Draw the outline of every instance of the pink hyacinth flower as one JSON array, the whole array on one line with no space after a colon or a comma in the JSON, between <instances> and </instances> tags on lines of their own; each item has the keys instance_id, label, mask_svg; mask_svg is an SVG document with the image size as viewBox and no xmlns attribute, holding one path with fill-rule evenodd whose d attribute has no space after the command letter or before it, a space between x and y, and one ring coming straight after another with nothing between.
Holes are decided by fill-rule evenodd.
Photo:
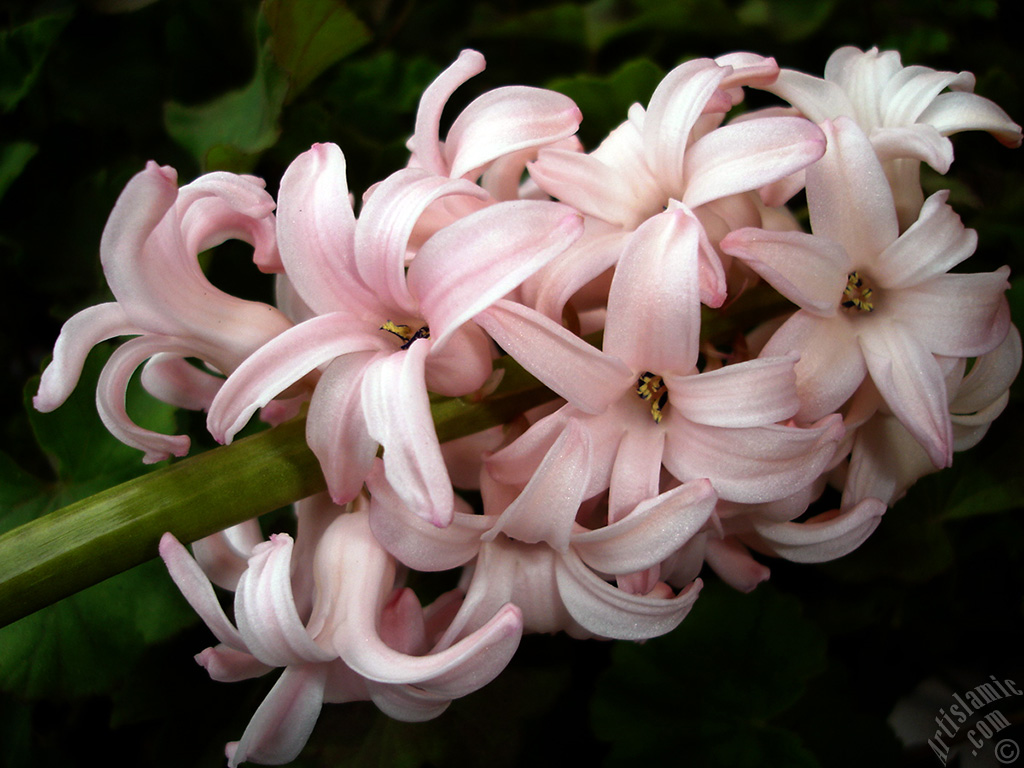
<instances>
[{"instance_id":1,"label":"pink hyacinth flower","mask_svg":"<svg viewBox=\"0 0 1024 768\"><path fill-rule=\"evenodd\" d=\"M285 174L280 190L279 235L282 260L294 289L316 316L295 326L257 351L227 381L210 408L208 427L217 440L229 441L256 409L319 368L307 423L307 440L320 460L332 497L339 503L356 497L380 444L384 447L387 476L407 501L439 527L449 523L455 502L430 413L428 390L449 396L462 396L480 387L491 373L490 341L470 320L572 244L582 230L581 217L566 206L545 201L514 201L489 205L443 228L426 241L406 268L409 237L425 208L447 195L479 197L484 191L464 179L449 180L416 168L399 171L377 186L356 222L348 196L343 155L335 145L318 144L295 160Z\"/></svg>"},{"instance_id":2,"label":"pink hyacinth flower","mask_svg":"<svg viewBox=\"0 0 1024 768\"><path fill-rule=\"evenodd\" d=\"M800 402L799 418L809 422L839 409L869 375L891 411L923 447L936 467L951 463L953 443L945 381L935 356L970 357L989 352L1006 336L1010 312L1003 293L1008 287L1008 267L986 274L946 274L974 252L977 239L946 203L947 192L938 192L926 201L916 222L901 235L892 193L869 139L854 121L843 117L823 125L829 138L829 152L806 172L812 234L745 229L733 233L722 242L723 250L741 259L801 308L779 329L763 349L762 357L798 353L797 386Z\"/></svg>"},{"instance_id":3,"label":"pink hyacinth flower","mask_svg":"<svg viewBox=\"0 0 1024 768\"><path fill-rule=\"evenodd\" d=\"M53 361L44 372L33 404L41 411L50 411L62 404L76 385L89 350L101 341L121 335L138 335L117 349L104 368L97 390L97 407L106 427L121 441L145 452L144 462L150 463L188 452L189 437L157 434L133 423L124 408L125 390L133 371L148 359L154 360L143 381L155 395L170 403L199 410L208 407L222 380L187 363L186 358L196 358L222 374L229 374L256 348L292 325L276 308L228 295L211 285L198 265L197 254L231 238L239 239L254 245L254 263L268 271L281 269L275 240L274 203L257 178L226 173L210 173L178 190L176 171L150 162L124 189L110 215L99 246L104 273L116 301L87 308L67 321L55 346Z\"/></svg>"},{"instance_id":4,"label":"pink hyacinth flower","mask_svg":"<svg viewBox=\"0 0 1024 768\"><path fill-rule=\"evenodd\" d=\"M816 124L843 116L854 119L865 132L882 161L893 190L901 226L906 227L917 218L923 199L919 178L919 163L923 161L944 174L953 162L953 147L947 136L966 130L987 130L1006 146L1018 147L1022 140L1022 128L992 101L974 93L975 77L969 72L941 72L922 66L903 67L898 51L863 50L848 46L837 50L827 60L823 79L792 70L782 70L777 80L761 87L783 98Z\"/></svg>"}]
</instances>

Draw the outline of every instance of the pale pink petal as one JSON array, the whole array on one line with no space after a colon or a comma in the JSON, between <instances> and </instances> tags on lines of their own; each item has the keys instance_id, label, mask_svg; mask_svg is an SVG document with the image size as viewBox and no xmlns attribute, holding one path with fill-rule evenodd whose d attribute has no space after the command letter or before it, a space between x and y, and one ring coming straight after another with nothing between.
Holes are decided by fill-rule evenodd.
<instances>
[{"instance_id":1,"label":"pale pink petal","mask_svg":"<svg viewBox=\"0 0 1024 768\"><path fill-rule=\"evenodd\" d=\"M374 192L365 203L355 230L355 265L362 279L388 308L402 314L414 316L418 314L416 304L407 287L405 270L410 237L417 222L426 208L440 198L451 195L465 195L479 199L487 198L486 192L472 182L433 175L421 169L404 169L393 174L375 187Z\"/></svg>"},{"instance_id":2,"label":"pale pink petal","mask_svg":"<svg viewBox=\"0 0 1024 768\"><path fill-rule=\"evenodd\" d=\"M306 662L324 662L336 658L335 654L320 647L308 633L298 613L292 588L291 569L292 538L286 534L275 534L255 548L249 562L249 567L239 580L235 596L234 609L239 631L250 652L259 660L272 666L284 666Z\"/></svg>"},{"instance_id":3,"label":"pale pink petal","mask_svg":"<svg viewBox=\"0 0 1024 768\"><path fill-rule=\"evenodd\" d=\"M279 192L278 237L282 260L293 288L305 304L319 315L353 305L367 304L367 290L360 284L354 269L354 238L356 222L350 199L346 176L346 162L342 151L335 144L317 144L293 160L283 175Z\"/></svg>"},{"instance_id":4,"label":"pale pink petal","mask_svg":"<svg viewBox=\"0 0 1024 768\"><path fill-rule=\"evenodd\" d=\"M288 667L256 711L239 742L229 744L226 751L229 768L233 768L246 761L278 765L290 762L298 756L305 745L315 725L322 707L326 671L320 664Z\"/></svg>"},{"instance_id":5,"label":"pale pink petal","mask_svg":"<svg viewBox=\"0 0 1024 768\"><path fill-rule=\"evenodd\" d=\"M151 357L142 370L140 381L147 392L163 402L182 408L198 411L207 411L224 381L222 377L214 375L191 364L184 358L164 353Z\"/></svg>"},{"instance_id":6,"label":"pale pink petal","mask_svg":"<svg viewBox=\"0 0 1024 768\"><path fill-rule=\"evenodd\" d=\"M735 364L697 375L664 377L669 389L669 406L691 421L711 426L730 427L749 427L784 421L794 416L800 405L797 395L795 370L796 354L786 357L767 357Z\"/></svg>"},{"instance_id":7,"label":"pale pink petal","mask_svg":"<svg viewBox=\"0 0 1024 768\"><path fill-rule=\"evenodd\" d=\"M944 135L948 135L966 130L981 130L989 132L999 141L1009 147L1019 147L1022 142L1022 128L1012 120L1007 113L990 100L973 93L963 92L953 92L938 95L920 115L918 121L932 125Z\"/></svg>"},{"instance_id":8,"label":"pale pink petal","mask_svg":"<svg viewBox=\"0 0 1024 768\"><path fill-rule=\"evenodd\" d=\"M361 489L377 451L378 443L370 436L364 416L361 395L362 378L367 367L381 352L356 352L336 358L329 364L319 380L310 403L306 426L307 443L319 460L331 497L336 504L342 504L354 499Z\"/></svg>"},{"instance_id":9,"label":"pale pink petal","mask_svg":"<svg viewBox=\"0 0 1024 768\"><path fill-rule=\"evenodd\" d=\"M480 536L494 523L495 517L455 512L451 526L442 529L435 526L410 509L398 496L384 477L382 465L378 461L366 482L371 494L369 513L370 526L377 541L400 562L417 571L442 571L459 567L475 557L480 545Z\"/></svg>"},{"instance_id":10,"label":"pale pink petal","mask_svg":"<svg viewBox=\"0 0 1024 768\"><path fill-rule=\"evenodd\" d=\"M755 521L754 526L760 544L772 554L795 562L808 563L827 562L843 556L860 546L875 529L886 509L886 505L877 499L868 498L848 510L823 513L804 522L762 523Z\"/></svg>"},{"instance_id":11,"label":"pale pink petal","mask_svg":"<svg viewBox=\"0 0 1024 768\"><path fill-rule=\"evenodd\" d=\"M892 298L892 314L925 348L936 354L958 357L972 357L991 351L1005 336L1010 323L1009 306L1003 293L1009 288L1008 278L1009 268L1005 266L995 272L968 274L957 273L945 274L900 292Z\"/></svg>"},{"instance_id":12,"label":"pale pink petal","mask_svg":"<svg viewBox=\"0 0 1024 768\"><path fill-rule=\"evenodd\" d=\"M653 169L671 196L679 196L685 188L684 163L689 161L687 145L690 132L697 120L709 105L723 79L732 72L730 68L720 66L710 59L694 59L679 65L665 76L650 99L643 124L643 146L647 165ZM722 112L731 107L731 101L726 97Z\"/></svg>"},{"instance_id":13,"label":"pale pink petal","mask_svg":"<svg viewBox=\"0 0 1024 768\"><path fill-rule=\"evenodd\" d=\"M708 565L722 580L739 591L750 592L759 584L770 577L770 569L753 559L746 547L733 537L723 539L708 538L705 554L705 559Z\"/></svg>"},{"instance_id":14,"label":"pale pink petal","mask_svg":"<svg viewBox=\"0 0 1024 768\"><path fill-rule=\"evenodd\" d=\"M220 682L236 682L261 676L271 671L274 667L264 664L248 653L236 650L224 644L208 648L196 655L195 661L206 670L212 680Z\"/></svg>"},{"instance_id":15,"label":"pale pink petal","mask_svg":"<svg viewBox=\"0 0 1024 768\"><path fill-rule=\"evenodd\" d=\"M702 137L686 150L685 189L682 202L692 208L732 194L753 190L783 178L817 161L825 153L825 139L817 125L801 117L766 117L723 126Z\"/></svg>"},{"instance_id":16,"label":"pale pink petal","mask_svg":"<svg viewBox=\"0 0 1024 768\"><path fill-rule=\"evenodd\" d=\"M958 73L938 71L922 66L907 66L896 71L881 90L878 97L883 110L882 125L902 125L915 123L921 114L944 89L949 88L954 91L972 91L975 85L975 77L969 72Z\"/></svg>"},{"instance_id":17,"label":"pale pink petal","mask_svg":"<svg viewBox=\"0 0 1024 768\"><path fill-rule=\"evenodd\" d=\"M912 125L874 129L870 135L871 143L882 162L903 159L919 160L927 163L939 173L947 173L953 161L953 150L951 142L930 125L914 124Z\"/></svg>"},{"instance_id":18,"label":"pale pink petal","mask_svg":"<svg viewBox=\"0 0 1024 768\"><path fill-rule=\"evenodd\" d=\"M418 514L438 527L445 527L450 523L454 512L454 495L441 452L432 417L424 376L424 365L431 346L431 341L422 339L413 342L409 349L378 358L365 369L360 394L369 435L384 447L384 462L387 479L404 502Z\"/></svg>"},{"instance_id":19,"label":"pale pink petal","mask_svg":"<svg viewBox=\"0 0 1024 768\"><path fill-rule=\"evenodd\" d=\"M896 240L899 232L895 207L887 178L870 142L859 126L850 119L842 117L822 125L829 143L828 149L822 159L807 170L807 197L813 234L827 237L845 248L855 268L873 263L877 255Z\"/></svg>"},{"instance_id":20,"label":"pale pink petal","mask_svg":"<svg viewBox=\"0 0 1024 768\"><path fill-rule=\"evenodd\" d=\"M851 269L849 257L843 247L825 237L796 231L776 232L753 228L744 228L731 233L721 241L720 246L725 253L739 258L784 296L813 314L825 317L834 315L840 303Z\"/></svg>"},{"instance_id":21,"label":"pale pink petal","mask_svg":"<svg viewBox=\"0 0 1024 768\"><path fill-rule=\"evenodd\" d=\"M846 509L871 497L892 504L904 495L912 484L922 477L935 471L935 467L919 443L895 417L879 414L857 429L844 485L841 507Z\"/></svg>"},{"instance_id":22,"label":"pale pink petal","mask_svg":"<svg viewBox=\"0 0 1024 768\"><path fill-rule=\"evenodd\" d=\"M209 536L196 540L192 545L194 556L197 562L213 583L232 592L236 589L238 580L248 566L248 559L254 547L264 540L259 524L254 518Z\"/></svg>"},{"instance_id":23,"label":"pale pink petal","mask_svg":"<svg viewBox=\"0 0 1024 768\"><path fill-rule=\"evenodd\" d=\"M313 318L290 329L255 352L226 381L211 406L207 424L212 436L227 443L245 424L254 412L314 369L341 355L385 348L387 343L382 331L354 328L351 316L345 312L337 312Z\"/></svg>"},{"instance_id":24,"label":"pale pink petal","mask_svg":"<svg viewBox=\"0 0 1024 768\"><path fill-rule=\"evenodd\" d=\"M703 583L698 579L674 597L643 596L627 593L607 583L594 574L573 551L569 550L564 557L556 560L556 576L559 592L571 617L588 631L600 637L628 640L643 640L662 635L676 628L689 612L698 596Z\"/></svg>"},{"instance_id":25,"label":"pale pink petal","mask_svg":"<svg viewBox=\"0 0 1024 768\"><path fill-rule=\"evenodd\" d=\"M172 579L186 600L221 643L240 651L248 650L241 636L227 617L217 598L211 582L185 548L169 531L160 538L159 553L165 564Z\"/></svg>"},{"instance_id":26,"label":"pale pink petal","mask_svg":"<svg viewBox=\"0 0 1024 768\"><path fill-rule=\"evenodd\" d=\"M684 481L708 477L722 499L747 503L760 503L783 498L814 481L829 464L843 432L841 419L838 415L830 416L807 428L778 425L738 429L714 427L688 422L681 424L670 407L665 419L669 427L663 460L666 467L677 479Z\"/></svg>"},{"instance_id":27,"label":"pale pink petal","mask_svg":"<svg viewBox=\"0 0 1024 768\"><path fill-rule=\"evenodd\" d=\"M135 338L123 344L113 353L101 372L97 385L96 396L97 411L105 427L120 441L144 452L143 463L149 464L164 460L172 456L182 456L187 455L191 439L185 435L169 436L140 427L127 415L125 399L129 381L136 370L144 361L157 354L167 352L187 357L193 352L178 339L155 335L147 335Z\"/></svg>"},{"instance_id":28,"label":"pale pink petal","mask_svg":"<svg viewBox=\"0 0 1024 768\"><path fill-rule=\"evenodd\" d=\"M572 534L572 548L588 566L599 572L617 574L638 572L663 561L700 531L713 512L717 498L708 480L697 480L645 500L616 522L596 530Z\"/></svg>"},{"instance_id":29,"label":"pale pink petal","mask_svg":"<svg viewBox=\"0 0 1024 768\"><path fill-rule=\"evenodd\" d=\"M843 115L855 115L855 110L847 95L840 86L833 82L797 71L783 69L774 83L763 88L780 97L796 108L812 121L818 123Z\"/></svg>"},{"instance_id":30,"label":"pale pink petal","mask_svg":"<svg viewBox=\"0 0 1024 768\"><path fill-rule=\"evenodd\" d=\"M403 722L423 722L436 718L446 710L451 702L451 698L445 695L424 691L414 686L385 684L366 681L366 686L373 703L382 713L393 719Z\"/></svg>"},{"instance_id":31,"label":"pale pink petal","mask_svg":"<svg viewBox=\"0 0 1024 768\"><path fill-rule=\"evenodd\" d=\"M492 541L500 532L511 538L528 543L545 542L560 553L567 550L575 519L589 480L591 457L590 435L574 420L570 420L566 428L552 446L521 493L504 511L490 530L480 538L484 541Z\"/></svg>"},{"instance_id":32,"label":"pale pink petal","mask_svg":"<svg viewBox=\"0 0 1024 768\"><path fill-rule=\"evenodd\" d=\"M1004 340L990 353L979 356L970 371L961 383L951 406L952 412L956 414L970 414L987 407L1001 397L1008 389L1021 368L1022 356L1021 336L1017 328L1011 324Z\"/></svg>"},{"instance_id":33,"label":"pale pink petal","mask_svg":"<svg viewBox=\"0 0 1024 768\"><path fill-rule=\"evenodd\" d=\"M935 466L940 467L950 466L952 459L952 435L945 381L933 354L912 336L898 327L880 327L879 332L861 335L860 342L871 378L892 412L925 449Z\"/></svg>"},{"instance_id":34,"label":"pale pink petal","mask_svg":"<svg viewBox=\"0 0 1024 768\"><path fill-rule=\"evenodd\" d=\"M879 255L871 276L888 289L914 286L945 273L971 255L977 246L977 232L964 227L960 218L947 203L949 191L943 190L932 195L925 201L917 221Z\"/></svg>"},{"instance_id":35,"label":"pale pink petal","mask_svg":"<svg viewBox=\"0 0 1024 768\"><path fill-rule=\"evenodd\" d=\"M86 359L91 349L104 340L122 335L139 334L143 331L131 323L120 305L114 301L89 307L77 313L64 323L54 347L52 361L48 364L41 377L38 392L33 399L33 407L42 412L52 412L65 401L77 384Z\"/></svg>"},{"instance_id":36,"label":"pale pink petal","mask_svg":"<svg viewBox=\"0 0 1024 768\"><path fill-rule=\"evenodd\" d=\"M528 164L531 178L546 192L558 200L570 204L580 212L628 229L634 229L646 216L650 207L644 197L639 200L622 192L622 171L591 155L563 150L545 149L540 152L537 161ZM658 194L658 207L664 203L664 194Z\"/></svg>"},{"instance_id":37,"label":"pale pink petal","mask_svg":"<svg viewBox=\"0 0 1024 768\"><path fill-rule=\"evenodd\" d=\"M427 361L425 372L427 388L430 392L449 397L461 397L474 392L485 386L494 372L493 361L496 354L492 341L482 329L473 323L466 323L453 332L440 350L434 347Z\"/></svg>"},{"instance_id":38,"label":"pale pink petal","mask_svg":"<svg viewBox=\"0 0 1024 768\"><path fill-rule=\"evenodd\" d=\"M575 295L614 266L629 235L616 229L612 231L598 225L598 219L587 218L584 236L566 251L537 273L530 281L536 288L536 296L525 302L556 322L561 319L566 306Z\"/></svg>"},{"instance_id":39,"label":"pale pink petal","mask_svg":"<svg viewBox=\"0 0 1024 768\"><path fill-rule=\"evenodd\" d=\"M522 630L522 615L514 605L504 605L484 626L453 645L423 656L412 656L396 651L385 644L378 634L377 626L379 613L386 601L394 578L394 563L373 537L366 515L353 514L340 516L325 533L317 553L318 568L334 569L334 563L355 563L359 566L346 568L342 577L331 584L331 593L323 595L341 621L334 624L333 643L342 659L356 671L371 680L386 683L417 684L433 692L461 695L487 683L505 667L518 645Z\"/></svg>"},{"instance_id":40,"label":"pale pink petal","mask_svg":"<svg viewBox=\"0 0 1024 768\"><path fill-rule=\"evenodd\" d=\"M617 447L608 483L608 525L612 526L634 511L637 506L658 496L661 476L661 462L665 439L664 431L649 418L649 412L641 415L641 425L624 423L620 440ZM650 563L639 568L624 570L604 571L608 573L623 574L649 567ZM634 404L646 409L646 404L639 400Z\"/></svg>"},{"instance_id":41,"label":"pale pink petal","mask_svg":"<svg viewBox=\"0 0 1024 768\"><path fill-rule=\"evenodd\" d=\"M500 300L474 318L506 352L548 387L581 410L590 413L600 413L632 383L633 373L618 359L602 352L539 313L514 302Z\"/></svg>"},{"instance_id":42,"label":"pale pink petal","mask_svg":"<svg viewBox=\"0 0 1024 768\"><path fill-rule=\"evenodd\" d=\"M698 252L702 227L695 217L684 209L673 209L651 218L633 234L620 258L611 287L603 346L605 352L621 359L635 372L689 372L697 363L700 325L700 308L698 270Z\"/></svg>"},{"instance_id":43,"label":"pale pink petal","mask_svg":"<svg viewBox=\"0 0 1024 768\"><path fill-rule=\"evenodd\" d=\"M801 311L791 316L775 333L762 350L761 357L780 357L796 352L801 356L796 364L797 392L801 405L798 418L805 421L813 421L838 410L854 392L866 376L867 369L857 341L856 327L839 312L835 318L823 318Z\"/></svg>"},{"instance_id":44,"label":"pale pink petal","mask_svg":"<svg viewBox=\"0 0 1024 768\"><path fill-rule=\"evenodd\" d=\"M500 157L523 149L536 147L563 139L576 133L583 115L570 98L550 90L520 86L509 86L488 91L476 99L457 117L448 133L443 150L452 177L475 178L483 167Z\"/></svg>"},{"instance_id":45,"label":"pale pink petal","mask_svg":"<svg viewBox=\"0 0 1024 768\"><path fill-rule=\"evenodd\" d=\"M583 233L582 217L565 205L542 201L512 201L493 205L459 220L431 237L421 248L409 269L408 278L410 291L419 301L423 317L428 321L434 345L441 346L456 328L517 287L520 283L562 252Z\"/></svg>"},{"instance_id":46,"label":"pale pink petal","mask_svg":"<svg viewBox=\"0 0 1024 768\"><path fill-rule=\"evenodd\" d=\"M413 161L415 165L442 176L449 176L449 167L443 155L439 136L441 115L448 100L458 87L484 70L486 65L483 55L476 51L467 49L460 52L456 61L445 70L424 90L419 103L415 125L415 132L407 143L407 147L413 154Z\"/></svg>"}]
</instances>

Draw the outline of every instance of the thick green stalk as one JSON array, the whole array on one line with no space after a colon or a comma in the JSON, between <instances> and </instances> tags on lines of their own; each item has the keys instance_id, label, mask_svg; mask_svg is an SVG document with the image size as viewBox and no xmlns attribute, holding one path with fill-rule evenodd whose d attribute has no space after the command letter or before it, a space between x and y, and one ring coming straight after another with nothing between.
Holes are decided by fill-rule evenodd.
<instances>
[{"instance_id":1,"label":"thick green stalk","mask_svg":"<svg viewBox=\"0 0 1024 768\"><path fill-rule=\"evenodd\" d=\"M304 418L181 461L106 490L20 526L0 536L0 627L69 595L154 557L161 534L170 530L179 540L190 542L324 490L326 485L317 460L306 444ZM490 397L476 402L455 398L438 399L431 407L440 440L446 441L504 423L526 410L555 397L509 357L501 359L495 367L503 371L501 383Z\"/></svg>"}]
</instances>

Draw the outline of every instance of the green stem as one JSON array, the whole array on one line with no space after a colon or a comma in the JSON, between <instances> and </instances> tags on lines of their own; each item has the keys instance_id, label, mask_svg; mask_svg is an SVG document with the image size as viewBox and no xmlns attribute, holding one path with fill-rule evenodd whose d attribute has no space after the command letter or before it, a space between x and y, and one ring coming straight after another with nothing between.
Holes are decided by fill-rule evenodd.
<instances>
[{"instance_id":1,"label":"green stem","mask_svg":"<svg viewBox=\"0 0 1024 768\"><path fill-rule=\"evenodd\" d=\"M299 419L225 446L211 450L121 484L33 520L0 536L0 628L67 596L156 556L158 541L169 530L181 541L190 542L323 491L326 485L317 460L305 442L305 419ZM478 402L455 398L439 399L431 405L439 437L443 442L499 425L555 396L508 357L494 364L505 373L494 394Z\"/></svg>"}]
</instances>

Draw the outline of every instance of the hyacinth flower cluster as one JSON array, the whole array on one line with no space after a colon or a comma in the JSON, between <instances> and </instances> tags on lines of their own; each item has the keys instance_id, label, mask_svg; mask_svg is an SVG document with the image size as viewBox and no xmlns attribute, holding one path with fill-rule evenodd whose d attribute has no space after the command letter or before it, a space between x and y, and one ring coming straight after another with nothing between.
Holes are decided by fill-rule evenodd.
<instances>
[{"instance_id":1,"label":"hyacinth flower cluster","mask_svg":"<svg viewBox=\"0 0 1024 768\"><path fill-rule=\"evenodd\" d=\"M973 93L973 77L902 64L897 53L844 48L831 55L822 78L780 68L774 59L742 52L682 63L598 146L587 152L575 136L583 116L569 97L518 85L491 90L468 105L441 136L442 113L453 92L485 68L481 54L467 50L422 93L405 167L363 192L358 206L347 182L344 152L333 144L317 144L291 162L274 201L258 178L213 172L179 188L174 170L151 163L125 187L102 234L101 259L115 301L84 310L65 324L34 402L41 411L56 409L74 388L90 348L107 339L130 335L105 365L97 393L98 409L110 432L154 462L189 452L188 436L158 434L133 423L123 406L128 381L139 368L148 393L178 407L207 412L210 434L226 444L256 415L274 425L305 413L307 443L319 460L328 491L295 504L296 531L264 537L255 519L186 546L167 533L159 549L173 579L219 641L196 657L214 679L232 682L284 669L239 741L227 747L228 762L287 763L301 751L325 702L371 700L390 717L427 720L501 673L525 633L566 633L575 638L649 639L677 628L699 597L703 570L746 592L768 578L770 557L810 563L836 559L858 547L911 485L978 441L1004 407L1021 362L1021 339L1008 314L1008 268L989 273L950 272L974 253L977 240L939 191L925 199L918 176L921 162L945 174L953 161L951 133L984 129L1010 148L1021 144L1021 128L994 103ZM550 399L501 425L441 443L430 412L438 397L484 402L501 384L500 354L509 356L551 391ZM255 266L276 278L277 306L242 300L212 286L199 268L198 254L230 238L253 245ZM409 573L460 570L457 586L425 606L407 585ZM781 105L760 111L737 110L748 88L774 93ZM798 194L807 202L806 227L785 206ZM224 611L213 584L234 594L233 619ZM820 509L827 486L838 506ZM478 491L475 509L458 491Z\"/></svg>"}]
</instances>

